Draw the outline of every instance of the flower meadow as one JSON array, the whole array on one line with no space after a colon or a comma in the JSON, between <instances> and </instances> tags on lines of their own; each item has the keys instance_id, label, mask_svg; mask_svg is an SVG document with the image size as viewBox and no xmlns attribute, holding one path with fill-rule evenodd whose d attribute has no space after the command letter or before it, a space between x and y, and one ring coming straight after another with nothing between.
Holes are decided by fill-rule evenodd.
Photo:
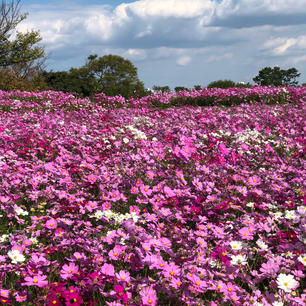
<instances>
[{"instance_id":1,"label":"flower meadow","mask_svg":"<svg viewBox=\"0 0 306 306\"><path fill-rule=\"evenodd\" d=\"M273 88L257 87L253 89L205 90L179 93L173 98L173 94L155 94L148 97L126 101L121 97L110 97L100 94L92 101L59 92L0 92L0 305L73 305L146 306L150 305L181 306L243 306L306 306L306 95L305 88ZM193 100L209 101L207 107L196 107L189 102ZM177 107L156 107L174 102Z\"/></svg>"}]
</instances>

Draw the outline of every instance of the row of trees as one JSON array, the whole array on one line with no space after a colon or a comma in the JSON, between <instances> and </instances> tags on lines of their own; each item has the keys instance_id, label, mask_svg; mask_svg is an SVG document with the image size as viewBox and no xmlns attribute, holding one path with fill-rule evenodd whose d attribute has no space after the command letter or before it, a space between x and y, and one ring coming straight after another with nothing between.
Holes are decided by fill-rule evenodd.
<instances>
[{"instance_id":1,"label":"row of trees","mask_svg":"<svg viewBox=\"0 0 306 306\"><path fill-rule=\"evenodd\" d=\"M46 55L43 47L37 44L42 40L39 31L32 30L25 33L16 32L16 26L28 16L20 13L20 0L8 2L2 1L0 8L0 89L5 90L15 90L15 89L32 91L49 89L58 91L71 92L75 93L81 96L91 96L95 93L99 92L103 92L107 95L112 96L119 94L127 98L131 96L144 96L151 92L146 90L143 83L139 80L136 67L128 60L116 55L106 55L100 58L97 54L88 56L87 60L83 66L79 68L72 68L68 71L45 71L45 65ZM287 70L283 70L278 67L271 68L267 67L259 71L259 74L253 78L254 82L261 85L270 85L279 86L288 85L295 86L298 84L297 79L300 75L294 67ZM207 86L211 88L216 87L224 88L235 87L250 87L251 84L236 83L230 80L221 80L212 82ZM170 86L159 86L155 85L152 90L162 92L170 92ZM188 89L182 86L176 86L175 92ZM201 85L195 85L194 89L200 89Z\"/></svg>"}]
</instances>

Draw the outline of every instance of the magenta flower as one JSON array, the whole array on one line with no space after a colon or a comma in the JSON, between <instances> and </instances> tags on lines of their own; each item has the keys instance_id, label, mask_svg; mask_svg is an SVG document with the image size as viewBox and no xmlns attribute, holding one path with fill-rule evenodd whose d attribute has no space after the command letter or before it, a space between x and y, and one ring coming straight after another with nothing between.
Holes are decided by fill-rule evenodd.
<instances>
[{"instance_id":1,"label":"magenta flower","mask_svg":"<svg viewBox=\"0 0 306 306\"><path fill-rule=\"evenodd\" d=\"M217 259L226 264L227 265L231 264L230 263L230 258L227 254L226 249L227 248L218 246L214 249L216 250L212 252L211 255L213 259Z\"/></svg>"},{"instance_id":2,"label":"magenta flower","mask_svg":"<svg viewBox=\"0 0 306 306\"><path fill-rule=\"evenodd\" d=\"M37 286L41 288L42 288L48 285L47 276L39 274L37 275L32 276L34 277L25 277L25 282L21 285L30 286Z\"/></svg>"},{"instance_id":3,"label":"magenta flower","mask_svg":"<svg viewBox=\"0 0 306 306\"><path fill-rule=\"evenodd\" d=\"M115 286L114 284L114 290L116 293L116 297L121 300L122 300L123 303L127 303L129 299L128 298L127 294L124 292L124 288L120 285L116 284Z\"/></svg>"},{"instance_id":4,"label":"magenta flower","mask_svg":"<svg viewBox=\"0 0 306 306\"><path fill-rule=\"evenodd\" d=\"M77 273L79 269L78 266L73 263L68 264L70 265L64 265L62 268L61 273L61 277L64 279L69 279L73 277L73 275Z\"/></svg>"}]
</instances>

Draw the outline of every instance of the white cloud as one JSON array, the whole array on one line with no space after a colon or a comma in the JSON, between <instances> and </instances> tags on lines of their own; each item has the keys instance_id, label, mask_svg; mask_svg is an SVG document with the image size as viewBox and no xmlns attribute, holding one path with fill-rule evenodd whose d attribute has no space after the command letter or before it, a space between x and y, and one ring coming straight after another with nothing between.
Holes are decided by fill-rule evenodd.
<instances>
[{"instance_id":1,"label":"white cloud","mask_svg":"<svg viewBox=\"0 0 306 306\"><path fill-rule=\"evenodd\" d=\"M306 55L303 55L301 56L292 57L291 59L291 62L295 65L301 62L305 63L306 61Z\"/></svg>"},{"instance_id":2,"label":"white cloud","mask_svg":"<svg viewBox=\"0 0 306 306\"><path fill-rule=\"evenodd\" d=\"M283 55L288 51L288 49L294 46L297 50L300 49L306 49L306 36L302 35L295 38L294 37L288 38L290 37L279 37L270 39L266 41L263 45L263 49L265 49L271 52L271 54L278 56Z\"/></svg>"},{"instance_id":3,"label":"white cloud","mask_svg":"<svg viewBox=\"0 0 306 306\"><path fill-rule=\"evenodd\" d=\"M185 66L189 64L191 62L192 58L189 56L183 56L179 58L176 62L177 64L181 66Z\"/></svg>"},{"instance_id":4,"label":"white cloud","mask_svg":"<svg viewBox=\"0 0 306 306\"><path fill-rule=\"evenodd\" d=\"M188 0L190 1L182 0L141 0L126 4L122 4L118 6L123 8L127 11L137 16L142 18L155 17L170 18L168 17L183 18L192 18L205 15L212 15L214 9L216 5L216 3L212 1L202 0Z\"/></svg>"},{"instance_id":5,"label":"white cloud","mask_svg":"<svg viewBox=\"0 0 306 306\"><path fill-rule=\"evenodd\" d=\"M146 51L142 49L129 49L123 53L123 56L128 58L132 60L142 60L146 59L147 55Z\"/></svg>"},{"instance_id":6,"label":"white cloud","mask_svg":"<svg viewBox=\"0 0 306 306\"><path fill-rule=\"evenodd\" d=\"M215 62L220 61L225 59L229 59L233 57L233 54L231 53L224 53L226 54L216 55L212 55L207 57L206 62Z\"/></svg>"},{"instance_id":7,"label":"white cloud","mask_svg":"<svg viewBox=\"0 0 306 306\"><path fill-rule=\"evenodd\" d=\"M206 66L215 68L217 72L210 72L210 77L214 78L214 73L228 69L224 66L235 63L245 67L247 75L254 74L247 69L256 69L275 64L281 66L285 63L296 63L301 70L306 47L305 24L305 14L306 0L222 0L141 0L128 3L123 3L115 7L102 5L88 6L83 7L75 5L70 7L46 5L25 8L29 13L28 18L18 26L19 30L36 29L40 30L47 53L51 51L50 60L57 63L61 68L67 65L81 66L85 63L76 61L85 60L88 55L96 53L100 56L109 53L119 54L140 64L150 70L145 74L149 77L154 78L153 70L162 69L157 64L164 65L174 72L167 72L167 76L176 72L176 77L186 77L187 69L206 69ZM180 66L186 66L183 76L181 76L182 70ZM197 76L190 72L189 78ZM238 81L246 78L239 76ZM223 77L228 77L224 72Z\"/></svg>"}]
</instances>

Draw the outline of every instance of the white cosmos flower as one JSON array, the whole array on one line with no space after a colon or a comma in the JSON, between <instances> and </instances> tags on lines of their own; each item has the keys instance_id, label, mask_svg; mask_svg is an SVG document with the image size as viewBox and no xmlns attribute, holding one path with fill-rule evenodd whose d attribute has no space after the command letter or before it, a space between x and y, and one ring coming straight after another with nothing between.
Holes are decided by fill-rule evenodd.
<instances>
[{"instance_id":1,"label":"white cosmos flower","mask_svg":"<svg viewBox=\"0 0 306 306\"><path fill-rule=\"evenodd\" d=\"M294 221L297 217L297 216L294 210L289 210L291 211L286 211L285 213L285 217L286 219Z\"/></svg>"},{"instance_id":2,"label":"white cosmos flower","mask_svg":"<svg viewBox=\"0 0 306 306\"><path fill-rule=\"evenodd\" d=\"M240 254L235 256L234 254L231 258L231 264L234 265L243 265L247 264L247 259L245 255L242 255Z\"/></svg>"},{"instance_id":3,"label":"white cosmos flower","mask_svg":"<svg viewBox=\"0 0 306 306\"><path fill-rule=\"evenodd\" d=\"M304 253L303 257L301 254L298 258L298 259L305 267L306 265L306 256Z\"/></svg>"},{"instance_id":4,"label":"white cosmos flower","mask_svg":"<svg viewBox=\"0 0 306 306\"><path fill-rule=\"evenodd\" d=\"M243 245L242 246L242 242L238 241L231 241L230 244L233 250L241 250Z\"/></svg>"},{"instance_id":5,"label":"white cosmos flower","mask_svg":"<svg viewBox=\"0 0 306 306\"><path fill-rule=\"evenodd\" d=\"M272 305L275 306L283 306L284 305L283 302L279 301L275 301L275 303L274 301Z\"/></svg>"},{"instance_id":6,"label":"white cosmos flower","mask_svg":"<svg viewBox=\"0 0 306 306\"><path fill-rule=\"evenodd\" d=\"M259 248L263 250L267 250L268 249L268 245L264 242L261 240L257 240L256 244L257 244Z\"/></svg>"},{"instance_id":7,"label":"white cosmos flower","mask_svg":"<svg viewBox=\"0 0 306 306\"><path fill-rule=\"evenodd\" d=\"M28 212L24 210L20 207L16 206L15 209L16 214L18 215L22 215L23 216L28 215Z\"/></svg>"},{"instance_id":8,"label":"white cosmos flower","mask_svg":"<svg viewBox=\"0 0 306 306\"><path fill-rule=\"evenodd\" d=\"M24 255L21 254L19 250L15 249L17 250L12 250L8 252L8 255L11 259L13 264L18 264L16 263L21 262L25 261L25 259Z\"/></svg>"},{"instance_id":9,"label":"white cosmos flower","mask_svg":"<svg viewBox=\"0 0 306 306\"><path fill-rule=\"evenodd\" d=\"M282 273L277 277L276 281L279 288L283 290L287 293L290 293L299 283L294 279L293 275L289 274L284 274Z\"/></svg>"}]
</instances>

